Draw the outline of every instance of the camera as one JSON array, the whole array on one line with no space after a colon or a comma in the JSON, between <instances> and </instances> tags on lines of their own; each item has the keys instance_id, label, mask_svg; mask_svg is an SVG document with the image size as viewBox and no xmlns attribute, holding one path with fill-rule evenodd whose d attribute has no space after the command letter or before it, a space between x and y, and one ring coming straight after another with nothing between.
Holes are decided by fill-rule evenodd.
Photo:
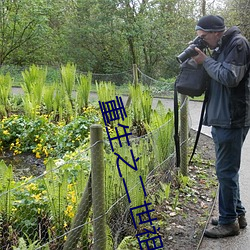
<instances>
[{"instance_id":1,"label":"camera","mask_svg":"<svg viewBox=\"0 0 250 250\"><path fill-rule=\"evenodd\" d=\"M177 59L179 63L182 63L187 60L187 59L196 55L198 55L199 54L195 51L195 47L200 48L198 49L202 50L206 48L207 48L207 44L201 37L197 36L183 52L177 56Z\"/></svg>"}]
</instances>

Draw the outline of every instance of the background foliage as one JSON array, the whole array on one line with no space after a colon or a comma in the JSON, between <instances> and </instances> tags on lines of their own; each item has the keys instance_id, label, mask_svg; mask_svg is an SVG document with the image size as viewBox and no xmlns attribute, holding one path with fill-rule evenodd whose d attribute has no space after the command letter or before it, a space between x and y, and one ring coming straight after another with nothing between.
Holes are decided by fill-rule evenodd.
<instances>
[{"instance_id":1,"label":"background foliage","mask_svg":"<svg viewBox=\"0 0 250 250\"><path fill-rule=\"evenodd\" d=\"M214 13L222 15L225 19L227 26L239 25L245 35L249 38L250 34L249 27L249 2L245 0L234 1L230 0L219 1L209 0L191 0L185 1L175 0L43 0L17 0L13 1L1 1L0 6L0 45L0 65L6 65L13 64L21 66L34 64L51 65L60 65L69 62L75 63L81 71L103 73L118 72L130 69L132 64L137 64L146 74L156 78L162 77L167 78L175 76L178 70L178 64L175 59L176 55L180 53L195 36L194 26L198 18L203 15Z\"/></svg>"}]
</instances>

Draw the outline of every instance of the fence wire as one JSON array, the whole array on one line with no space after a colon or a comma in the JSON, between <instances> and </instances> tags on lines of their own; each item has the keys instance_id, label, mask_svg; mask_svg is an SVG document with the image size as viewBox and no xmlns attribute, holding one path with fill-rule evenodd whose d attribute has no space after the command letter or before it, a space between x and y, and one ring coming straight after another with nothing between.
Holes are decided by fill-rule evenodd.
<instances>
[{"instance_id":1,"label":"fence wire","mask_svg":"<svg viewBox=\"0 0 250 250\"><path fill-rule=\"evenodd\" d=\"M0 168L1 189L0 198L0 249L50 249L54 250L81 249L93 249L94 241L93 224L103 217L93 218L92 202L94 198L99 201L100 197L92 197L92 191L93 185L100 185L91 181L90 152L94 145L74 153L80 156L76 160L69 158L54 161L50 159L44 164L37 166L42 173L36 176L32 175L28 177L15 177L15 170L8 166L2 160ZM103 143L105 151L105 202L106 232L106 250L117 249L137 235L141 228L136 228L135 224L140 218L133 218L132 207L140 210L139 206L146 200L153 204L162 198L157 193L161 188L161 184L171 182L175 164L175 157L173 135L173 117L157 128L140 137L130 137L131 145L122 147L115 145L118 153L126 158L131 157L129 153L132 148L136 157L141 158L138 162L138 171L134 171L126 165L121 165L121 174L117 171L116 160L110 149L110 142L106 139L95 143ZM147 85L159 84L159 82L147 76L140 71L142 82ZM113 81L110 75L95 75L95 80L102 81ZM122 76L113 76L127 81L130 77L126 74ZM20 185L13 188L15 182L19 181ZM166 89L172 91L170 84ZM124 181L126 184L127 191L125 191ZM135 249L139 249L138 245Z\"/></svg>"}]
</instances>

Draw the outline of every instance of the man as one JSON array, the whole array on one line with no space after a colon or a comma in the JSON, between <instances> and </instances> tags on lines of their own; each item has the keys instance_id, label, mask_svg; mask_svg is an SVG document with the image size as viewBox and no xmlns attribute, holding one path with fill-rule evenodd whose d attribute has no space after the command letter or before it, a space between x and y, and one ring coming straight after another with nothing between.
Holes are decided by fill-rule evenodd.
<instances>
[{"instance_id":1,"label":"man","mask_svg":"<svg viewBox=\"0 0 250 250\"><path fill-rule=\"evenodd\" d=\"M218 238L235 235L239 235L239 228L245 228L247 224L245 216L246 211L241 202L239 188L239 174L242 146L249 129L250 123L250 79L249 75L250 53L250 49L248 41L241 34L240 30L236 27L225 30L224 19L219 16L209 15L201 18L198 22L195 28L197 35L204 39L208 46L213 52L211 57L206 56L200 49L194 48L199 54L192 58L199 64L203 64L204 67L211 79L208 89L208 99L204 121L204 125L212 126L212 136L215 144L216 160L216 172L219 183L219 218L212 220L213 227L205 231L206 237Z\"/></svg>"}]
</instances>

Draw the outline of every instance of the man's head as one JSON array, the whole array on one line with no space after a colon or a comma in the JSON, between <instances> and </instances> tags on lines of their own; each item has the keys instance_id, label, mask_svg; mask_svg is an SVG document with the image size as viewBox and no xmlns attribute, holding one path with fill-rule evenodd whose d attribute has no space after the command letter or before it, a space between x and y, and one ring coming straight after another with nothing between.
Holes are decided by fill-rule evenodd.
<instances>
[{"instance_id":1,"label":"man's head","mask_svg":"<svg viewBox=\"0 0 250 250\"><path fill-rule=\"evenodd\" d=\"M204 16L201 18L199 20L195 28L196 31L198 36L204 39L204 41L208 43L209 48L213 49L217 47L218 45L218 43L223 35L225 30L224 20L222 17L213 15L207 15L209 16Z\"/></svg>"}]
</instances>

